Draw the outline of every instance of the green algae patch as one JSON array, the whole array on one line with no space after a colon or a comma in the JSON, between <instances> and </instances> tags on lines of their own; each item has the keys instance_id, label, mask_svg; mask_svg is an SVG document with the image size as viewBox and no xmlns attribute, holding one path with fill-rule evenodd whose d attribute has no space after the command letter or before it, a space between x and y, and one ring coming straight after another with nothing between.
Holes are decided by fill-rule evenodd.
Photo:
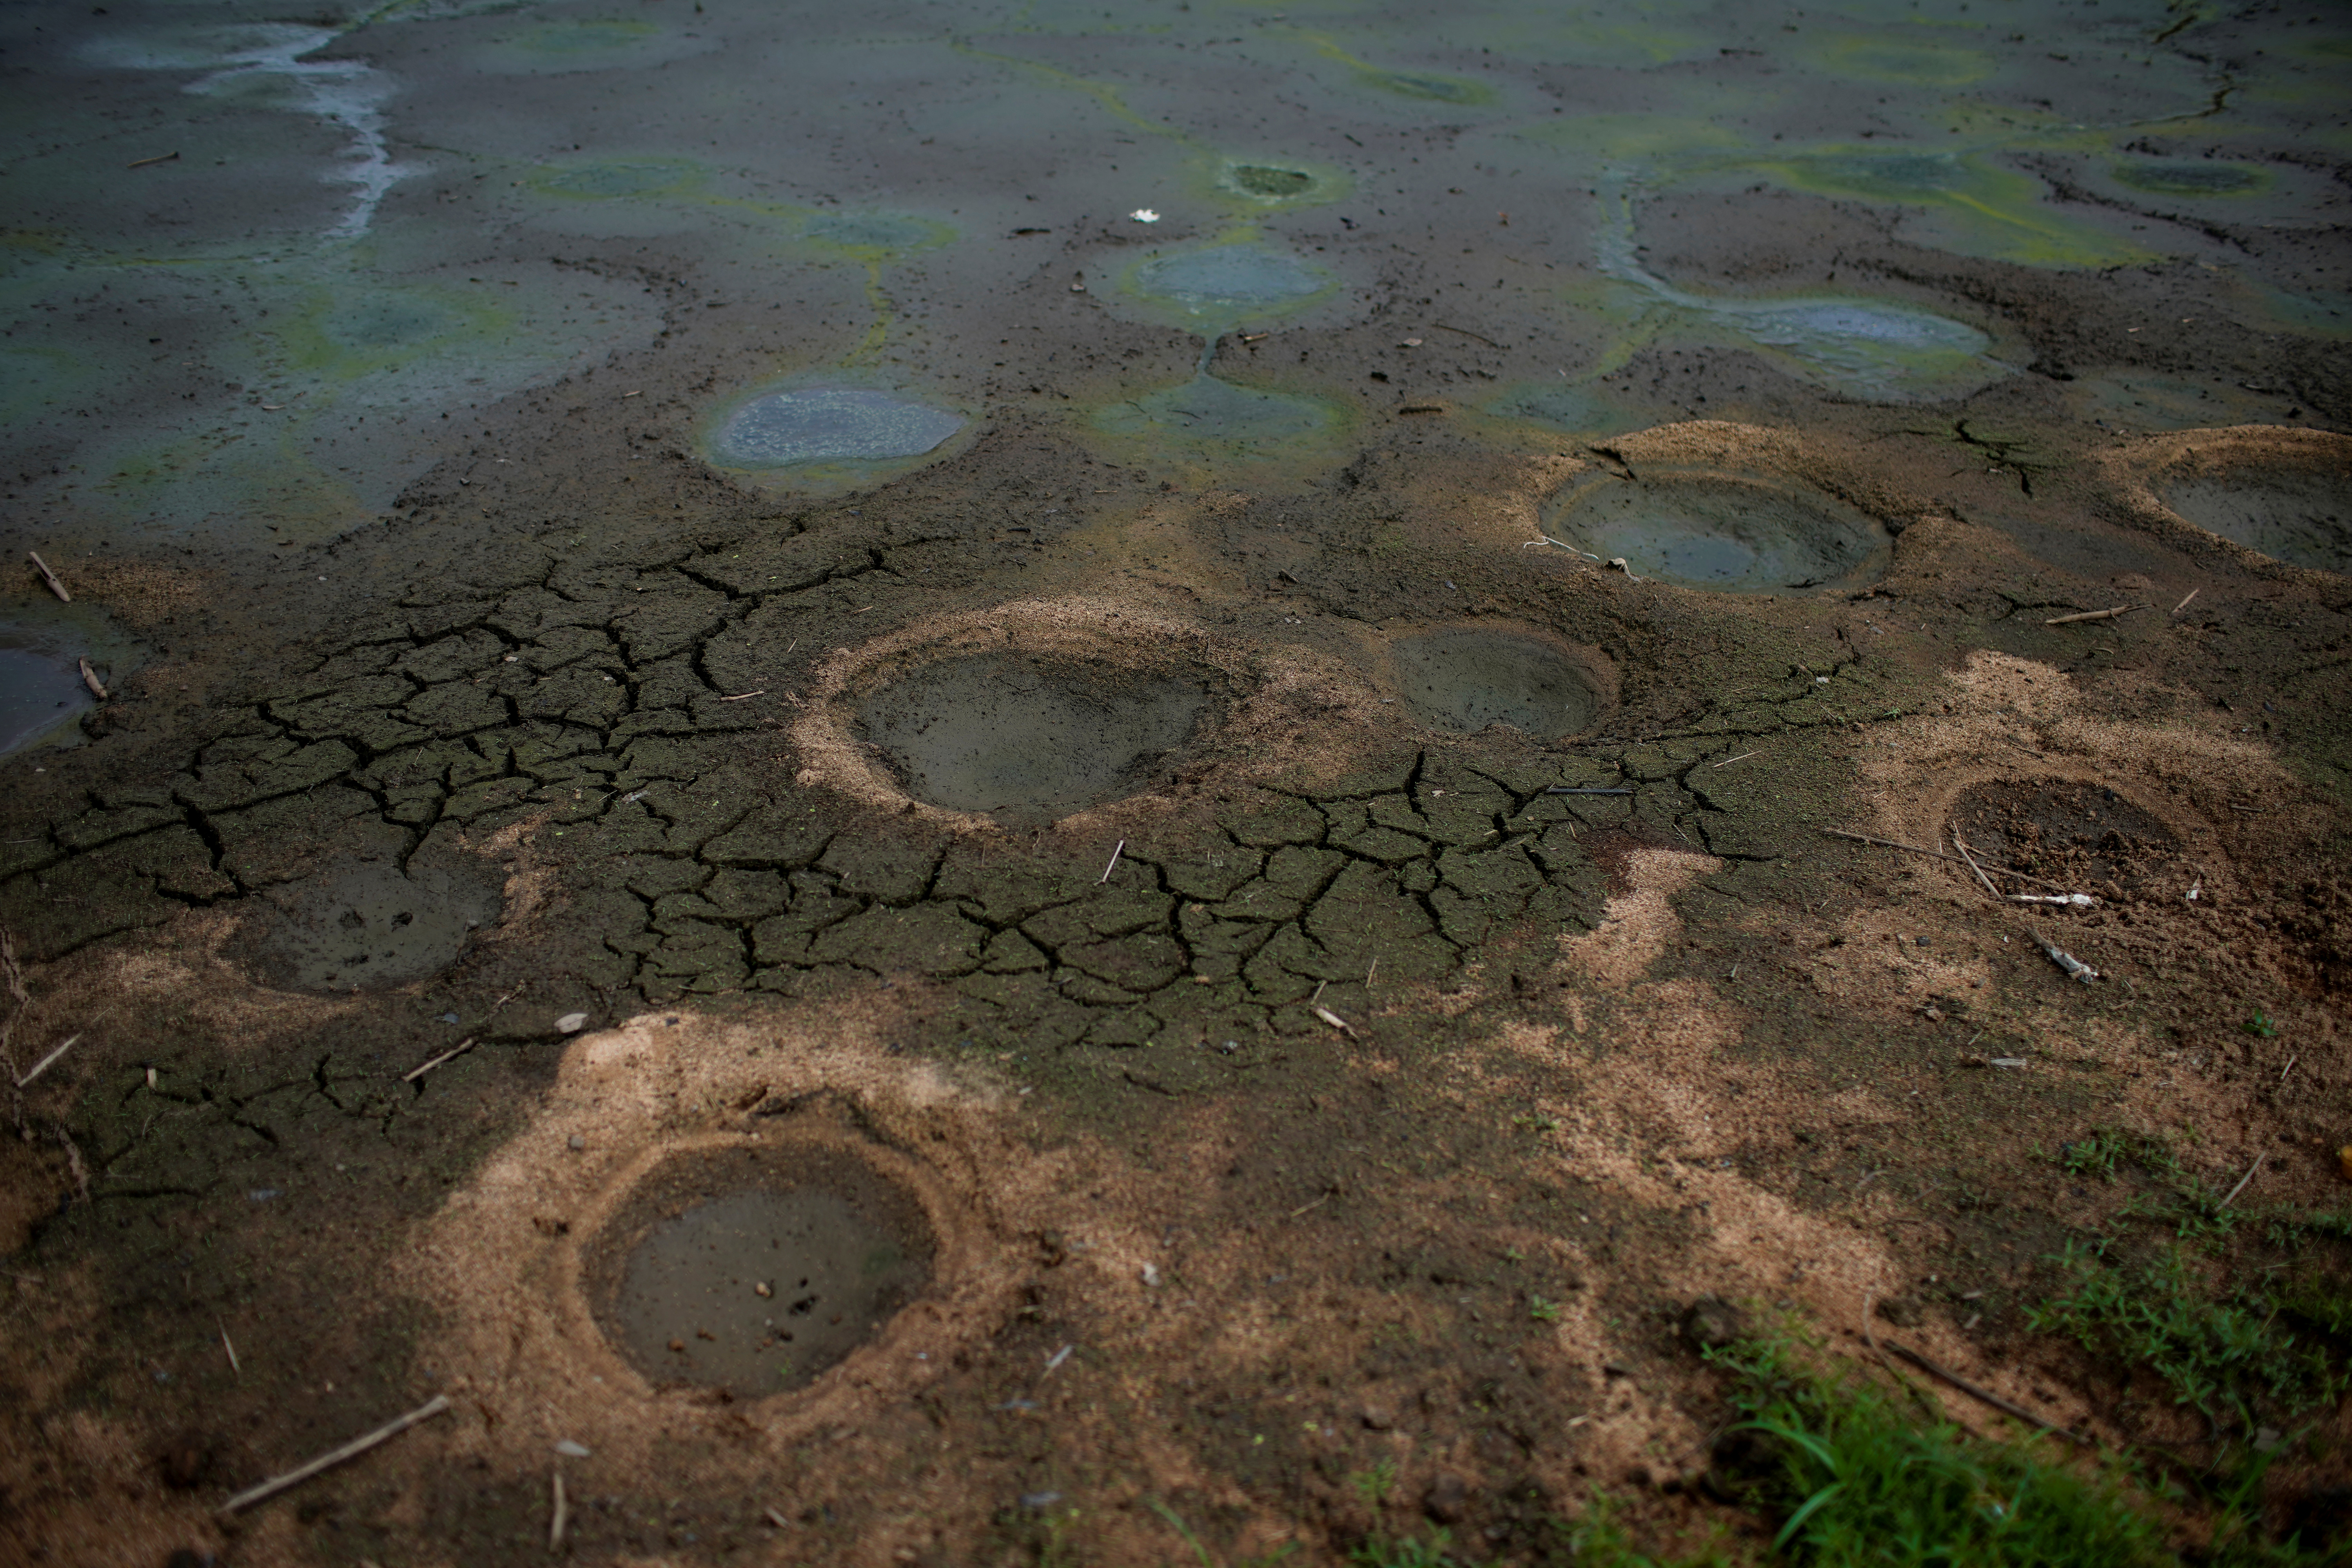
<instances>
[{"instance_id":1,"label":"green algae patch","mask_svg":"<svg viewBox=\"0 0 2352 1568\"><path fill-rule=\"evenodd\" d=\"M2153 259L2154 253L2095 224L2061 214L2048 204L2043 182L1999 162L1985 151L1887 150L1832 147L1792 156L1758 161L1748 166L1786 187L1827 197L1921 208L1933 228L1935 244L1956 252L2047 268L2092 268L2137 264Z\"/></svg>"},{"instance_id":2,"label":"green algae patch","mask_svg":"<svg viewBox=\"0 0 2352 1568\"><path fill-rule=\"evenodd\" d=\"M1849 79L1892 85L1955 89L1980 81L1992 75L1997 64L1990 54L1938 41L1906 40L1870 35L1842 35L1811 42L1801 52L1813 70Z\"/></svg>"},{"instance_id":3,"label":"green algae patch","mask_svg":"<svg viewBox=\"0 0 2352 1568\"><path fill-rule=\"evenodd\" d=\"M635 18L573 18L526 26L474 50L470 60L477 69L504 75L560 75L655 66L705 52L714 47L712 43Z\"/></svg>"},{"instance_id":4,"label":"green algae patch","mask_svg":"<svg viewBox=\"0 0 2352 1568\"><path fill-rule=\"evenodd\" d=\"M459 351L509 337L519 326L515 315L485 293L477 295L445 287L407 285L321 289L310 293L294 321L275 330L286 369L331 381L351 381L385 370L410 367L421 359L454 358Z\"/></svg>"},{"instance_id":5,"label":"green algae patch","mask_svg":"<svg viewBox=\"0 0 2352 1568\"><path fill-rule=\"evenodd\" d=\"M1202 374L1189 382L1112 404L1096 412L1089 423L1101 434L1141 443L1161 450L1176 448L1197 457L1275 459L1318 455L1353 424L1348 410L1333 401L1289 393L1255 389Z\"/></svg>"},{"instance_id":6,"label":"green algae patch","mask_svg":"<svg viewBox=\"0 0 2352 1568\"><path fill-rule=\"evenodd\" d=\"M637 200L685 195L698 190L708 179L708 169L688 160L658 158L614 158L544 166L531 171L529 182L533 188L556 196L587 201Z\"/></svg>"},{"instance_id":7,"label":"green algae patch","mask_svg":"<svg viewBox=\"0 0 2352 1568\"><path fill-rule=\"evenodd\" d=\"M2162 195L2201 197L2253 195L2267 190L2275 183L2275 175L2257 166L2215 160L2145 159L2118 162L2110 165L2109 173L2117 183L2137 191Z\"/></svg>"},{"instance_id":8,"label":"green algae patch","mask_svg":"<svg viewBox=\"0 0 2352 1568\"><path fill-rule=\"evenodd\" d=\"M800 223L796 237L800 241L869 265L880 265L949 244L958 237L954 226L915 215L885 211L855 210L817 213Z\"/></svg>"},{"instance_id":9,"label":"green algae patch","mask_svg":"<svg viewBox=\"0 0 2352 1568\"><path fill-rule=\"evenodd\" d=\"M1118 294L1142 306L1152 319L1213 338L1241 327L1280 320L1328 300L1339 291L1339 280L1327 270L1298 257L1250 239L1237 239L1203 247L1150 256L1136 261L1117 281Z\"/></svg>"},{"instance_id":10,"label":"green algae patch","mask_svg":"<svg viewBox=\"0 0 2352 1568\"><path fill-rule=\"evenodd\" d=\"M1656 413L1591 384L1557 381L1519 383L1510 385L1481 405L1477 412L1491 419L1535 425L1553 430L1584 436L1616 435L1655 424Z\"/></svg>"},{"instance_id":11,"label":"green algae patch","mask_svg":"<svg viewBox=\"0 0 2352 1568\"><path fill-rule=\"evenodd\" d=\"M1354 188L1350 176L1332 165L1266 155L1266 157L1220 157L1210 165L1206 183L1214 196L1250 212L1306 208L1340 199Z\"/></svg>"}]
</instances>

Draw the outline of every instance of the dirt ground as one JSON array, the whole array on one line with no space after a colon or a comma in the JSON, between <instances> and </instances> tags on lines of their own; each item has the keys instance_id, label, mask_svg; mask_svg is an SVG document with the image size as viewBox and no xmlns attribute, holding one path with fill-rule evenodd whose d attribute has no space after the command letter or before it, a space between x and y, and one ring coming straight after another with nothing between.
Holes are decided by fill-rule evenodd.
<instances>
[{"instance_id":1,"label":"dirt ground","mask_svg":"<svg viewBox=\"0 0 2352 1568\"><path fill-rule=\"evenodd\" d=\"M2336 209L2288 233L2199 219L2163 258L2076 268L1948 246L1863 198L1709 175L1628 197L1640 267L1610 270L1601 216L1550 219L1462 127L1397 126L1384 99L1307 151L1352 166L1358 201L1412 184L1412 228L1302 209L1282 238L1343 279L1286 325L1196 333L1113 300L1134 258L1221 233L1207 209L1157 228L1059 207L990 290L902 282L888 351L978 416L922 462L797 488L710 458L715 390L847 352L870 258L787 279L826 300L793 312L656 232L572 236L561 265L633 297L659 333L468 405L383 501L276 542L220 522L140 531L25 482L8 522L144 653L66 738L0 760L9 1085L0 1180L0 1541L23 1563L417 1565L542 1560L561 1493L562 1552L588 1563L1118 1563L1212 1559L1339 1563L1369 1538L1442 1523L1465 1562L1546 1562L1546 1522L1613 1496L1645 1541L1761 1552L1771 1529L1703 1485L1725 1405L1697 1350L1715 1302L1795 1313L1843 1354L1896 1340L2053 1423L2120 1447L2210 1437L2149 1384L2026 1325L2063 1251L2138 1195L2066 1173L2053 1152L2102 1128L2164 1140L2190 1175L2265 1209L2345 1205L2352 1137L2352 598L2340 505L2352 490L2352 366L2339 334L2251 324L2245 283L2341 289ZM734 1171L747 1193L831 1171L849 1230L904 1265L821 1363L791 1360L783 1279L715 1263L738 1327L618 1335L630 1248ZM1980 384L1894 396L1770 328L1687 303L1838 289L1998 326ZM1806 576L1694 587L1591 549L1591 495L1649 517L1723 488L1769 511ZM1204 374L1323 411L1295 440L1088 416ZM438 1396L440 1411L353 1462L231 1516L226 1499ZM2269 1471L2274 1512L2346 1484L2352 1410ZM2352 1279L2352 1249L2247 1234L2216 1268ZM1532 66L1507 87L1623 119L1650 111L1580 77ZM1674 317L1601 354L1612 289L1650 289ZM2276 165L2342 191L2341 145L2310 130ZM1527 414L1569 363L1587 414L1562 426ZM2191 384L2223 417L2148 416L2149 388ZM412 47L383 26L335 46L393 68ZM782 1359L772 1384L703 1373L722 1353ZM1571 730L1485 720L1566 701Z\"/></svg>"}]
</instances>

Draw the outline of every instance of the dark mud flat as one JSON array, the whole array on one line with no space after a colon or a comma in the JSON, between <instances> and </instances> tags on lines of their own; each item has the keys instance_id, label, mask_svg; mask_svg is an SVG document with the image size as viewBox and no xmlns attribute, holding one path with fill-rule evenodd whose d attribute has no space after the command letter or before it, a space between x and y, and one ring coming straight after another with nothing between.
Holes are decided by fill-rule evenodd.
<instances>
[{"instance_id":1,"label":"dark mud flat","mask_svg":"<svg viewBox=\"0 0 2352 1568\"><path fill-rule=\"evenodd\" d=\"M0 610L0 1559L42 1563L433 1565L550 1559L600 1563L1561 1563L1603 1512L1662 1561L1717 1542L1760 1562L1797 1507L1735 1442L1743 1332L1996 1436L2010 1417L1943 1380L1895 1392L1892 1343L2094 1443L2158 1563L2318 1548L2347 1474L2352 748L2342 526L2352 467L2341 18L2136 5L1484 14L1152 12L470 5L461 1L281 19L207 5L18 8L0 58L15 102L0 500L17 574ZM229 1518L226 1500L441 1394L447 1408L353 1461ZM2118 1304L2160 1300L2182 1337L2154 1347ZM1807 1522L1893 1540L1842 1492Z\"/></svg>"}]
</instances>

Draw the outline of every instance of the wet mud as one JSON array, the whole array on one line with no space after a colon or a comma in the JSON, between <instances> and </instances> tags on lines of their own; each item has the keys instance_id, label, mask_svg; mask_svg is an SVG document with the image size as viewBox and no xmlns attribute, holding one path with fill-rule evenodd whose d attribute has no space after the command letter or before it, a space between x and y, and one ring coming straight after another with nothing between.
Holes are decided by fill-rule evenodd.
<instances>
[{"instance_id":1,"label":"wet mud","mask_svg":"<svg viewBox=\"0 0 2352 1568\"><path fill-rule=\"evenodd\" d=\"M1724 1385L1678 1326L1701 1297L1789 1311L1842 1353L1898 1297L1906 1342L2051 1421L2206 1465L2232 1442L2034 1324L2066 1250L2135 1224L2139 1188L2085 1181L2047 1153L2105 1128L2159 1142L2211 1193L2257 1167L2217 1272L2335 1278L2352 1257L2268 1221L2342 1203L2352 744L2342 670L2352 352L2340 30L2331 19L2126 6L1644 15L869 10L793 19L723 1L629 17L453 2L274 22L205 6L27 9L0 27L26 114L7 175L5 689L0 837L0 1552L55 1562L543 1562L561 1471L566 1551L592 1562L1339 1562L1444 1526L1458 1561L1548 1563L1600 1497L1654 1551L1768 1552L1778 1527L1706 1489ZM447 1412L236 1521L222 1501L440 1394ZM2272 1520L2342 1483L2340 1410L2264 1472Z\"/></svg>"}]
</instances>

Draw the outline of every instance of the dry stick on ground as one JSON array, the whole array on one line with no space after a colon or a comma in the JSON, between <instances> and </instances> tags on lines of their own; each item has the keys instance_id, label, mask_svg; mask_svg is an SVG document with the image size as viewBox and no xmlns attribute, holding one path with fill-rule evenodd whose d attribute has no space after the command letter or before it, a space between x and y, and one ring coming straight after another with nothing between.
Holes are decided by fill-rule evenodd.
<instances>
[{"instance_id":1,"label":"dry stick on ground","mask_svg":"<svg viewBox=\"0 0 2352 1568\"><path fill-rule=\"evenodd\" d=\"M1098 879L1098 885L1107 884L1108 878L1115 869L1124 847L1123 837L1118 843L1102 876Z\"/></svg>"},{"instance_id":2,"label":"dry stick on ground","mask_svg":"<svg viewBox=\"0 0 2352 1568\"><path fill-rule=\"evenodd\" d=\"M71 595L59 577L42 559L36 552L27 551L27 556L42 575L49 588L61 602L71 603Z\"/></svg>"},{"instance_id":3,"label":"dry stick on ground","mask_svg":"<svg viewBox=\"0 0 2352 1568\"><path fill-rule=\"evenodd\" d=\"M2002 897L1984 871L1972 856L1958 833L1955 831L1952 836L1954 846L1990 895L1998 902Z\"/></svg>"},{"instance_id":4,"label":"dry stick on ground","mask_svg":"<svg viewBox=\"0 0 2352 1568\"><path fill-rule=\"evenodd\" d=\"M235 1496L217 1511L225 1517L265 1500L347 1460L353 1458L411 1427L450 1408L450 1399L446 1395L437 1395L420 1407L315 1459Z\"/></svg>"},{"instance_id":5,"label":"dry stick on ground","mask_svg":"<svg viewBox=\"0 0 2352 1568\"><path fill-rule=\"evenodd\" d=\"M101 701L109 700L109 693L87 657L78 659L79 671L88 689Z\"/></svg>"},{"instance_id":6,"label":"dry stick on ground","mask_svg":"<svg viewBox=\"0 0 2352 1568\"><path fill-rule=\"evenodd\" d=\"M2145 607L2138 605L2123 605L2102 610L2080 613L2045 620L2044 626L2059 626L2109 619Z\"/></svg>"},{"instance_id":7,"label":"dry stick on ground","mask_svg":"<svg viewBox=\"0 0 2352 1568\"><path fill-rule=\"evenodd\" d=\"M2055 1426L2016 1405L1963 1378L1916 1352L1892 1341L1887 1341L1885 1347L1933 1375L1989 1405L2029 1424L2042 1431L2083 1447L2093 1447L2091 1440Z\"/></svg>"},{"instance_id":8,"label":"dry stick on ground","mask_svg":"<svg viewBox=\"0 0 2352 1568\"><path fill-rule=\"evenodd\" d=\"M1842 829L1825 828L1819 830L1828 835L1880 847L1891 847L1958 864L1963 863L1958 857L1946 854L1939 850ZM2051 881L2014 870L2003 866L1995 865L1991 868L2003 876L2041 887L2063 888L2064 884Z\"/></svg>"},{"instance_id":9,"label":"dry stick on ground","mask_svg":"<svg viewBox=\"0 0 2352 1568\"><path fill-rule=\"evenodd\" d=\"M2221 1201L2218 1208L2226 1210L2259 1170L2266 1158L2266 1153L2257 1154L2250 1168Z\"/></svg>"},{"instance_id":10,"label":"dry stick on ground","mask_svg":"<svg viewBox=\"0 0 2352 1568\"><path fill-rule=\"evenodd\" d=\"M176 150L169 153L152 156L131 162L125 165L125 169L136 169L180 160L182 154Z\"/></svg>"},{"instance_id":11,"label":"dry stick on ground","mask_svg":"<svg viewBox=\"0 0 2352 1568\"><path fill-rule=\"evenodd\" d=\"M2201 586L2198 588L2193 588L2174 608L2169 614L2177 616L2201 591Z\"/></svg>"},{"instance_id":12,"label":"dry stick on ground","mask_svg":"<svg viewBox=\"0 0 2352 1568\"><path fill-rule=\"evenodd\" d=\"M80 1036L77 1033L67 1039L38 1062L20 1079L16 1080L16 1087L20 1089L28 1086L77 1043Z\"/></svg>"},{"instance_id":13,"label":"dry stick on ground","mask_svg":"<svg viewBox=\"0 0 2352 1568\"><path fill-rule=\"evenodd\" d=\"M439 1066L445 1064L468 1050L476 1044L476 1038L469 1037L452 1048L430 1059L404 1076L403 1082L413 1082Z\"/></svg>"},{"instance_id":14,"label":"dry stick on ground","mask_svg":"<svg viewBox=\"0 0 2352 1568\"><path fill-rule=\"evenodd\" d=\"M567 1524L569 1512L564 1483L559 1468L551 1470L551 1512L549 1541L549 1549L551 1553L561 1552Z\"/></svg>"},{"instance_id":15,"label":"dry stick on ground","mask_svg":"<svg viewBox=\"0 0 2352 1568\"><path fill-rule=\"evenodd\" d=\"M215 1319L219 1326L220 1338L234 1374L241 1379L241 1365L234 1346L226 1330L225 1321Z\"/></svg>"}]
</instances>

